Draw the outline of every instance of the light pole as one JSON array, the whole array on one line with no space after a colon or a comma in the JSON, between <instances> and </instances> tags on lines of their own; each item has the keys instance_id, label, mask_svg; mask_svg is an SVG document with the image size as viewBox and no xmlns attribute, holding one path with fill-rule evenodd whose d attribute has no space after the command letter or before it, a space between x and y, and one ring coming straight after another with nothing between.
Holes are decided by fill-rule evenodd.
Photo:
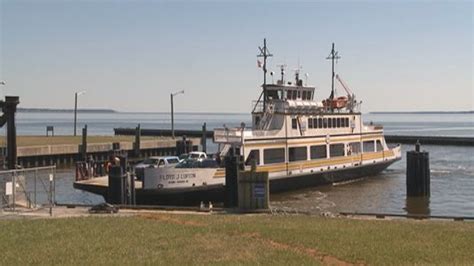
<instances>
[{"instance_id":1,"label":"light pole","mask_svg":"<svg viewBox=\"0 0 474 266\"><path fill-rule=\"evenodd\" d=\"M175 138L174 127L174 109L173 102L174 96L178 95L179 94L184 94L184 90L183 90L173 93L170 94L171 102L171 126L172 136L173 140Z\"/></svg>"},{"instance_id":2,"label":"light pole","mask_svg":"<svg viewBox=\"0 0 474 266\"><path fill-rule=\"evenodd\" d=\"M86 91L81 91L79 92L75 92L75 99L74 116L74 136L76 136L76 132L77 116L77 100L78 96L84 94L85 92Z\"/></svg>"}]
</instances>

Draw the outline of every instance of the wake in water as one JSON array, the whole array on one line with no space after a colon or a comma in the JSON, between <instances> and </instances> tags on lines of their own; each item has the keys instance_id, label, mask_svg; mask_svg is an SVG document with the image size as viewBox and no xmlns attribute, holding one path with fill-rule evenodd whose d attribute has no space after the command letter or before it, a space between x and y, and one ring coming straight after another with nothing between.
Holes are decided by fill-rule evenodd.
<instances>
[{"instance_id":1,"label":"wake in water","mask_svg":"<svg viewBox=\"0 0 474 266\"><path fill-rule=\"evenodd\" d=\"M333 215L329 210L337 205L335 203L326 199L328 195L320 191L309 191L301 194L294 195L288 200L277 201L272 201L271 204L272 213L281 213L285 214L294 213L321 214L326 216Z\"/></svg>"}]
</instances>

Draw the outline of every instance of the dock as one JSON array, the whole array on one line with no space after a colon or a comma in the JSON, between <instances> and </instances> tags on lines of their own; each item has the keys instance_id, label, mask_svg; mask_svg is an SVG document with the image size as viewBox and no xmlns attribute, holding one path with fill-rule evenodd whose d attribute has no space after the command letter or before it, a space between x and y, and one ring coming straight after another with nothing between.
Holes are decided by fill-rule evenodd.
<instances>
[{"instance_id":1,"label":"dock","mask_svg":"<svg viewBox=\"0 0 474 266\"><path fill-rule=\"evenodd\" d=\"M140 141L139 148L137 151L134 137L126 136L87 136L86 149L83 149L82 139L81 136L73 137L75 136L18 136L17 139L18 144L17 148L18 164L24 167L33 167L53 165L68 167L73 166L75 162L83 160L85 150L88 158L91 158L96 161L106 161L110 155L110 152L119 150L127 154L130 159L139 160L151 156L167 156L176 155L178 138L164 137L143 137ZM189 138L193 144L193 150L199 149L200 139L194 138ZM5 143L0 143L0 154L6 154Z\"/></svg>"},{"instance_id":2,"label":"dock","mask_svg":"<svg viewBox=\"0 0 474 266\"><path fill-rule=\"evenodd\" d=\"M423 145L442 145L463 146L474 146L474 137L458 137L436 136L418 136L390 135L386 135L385 138L387 142L394 143L410 144L414 144L418 141Z\"/></svg>"},{"instance_id":3,"label":"dock","mask_svg":"<svg viewBox=\"0 0 474 266\"><path fill-rule=\"evenodd\" d=\"M385 138L388 143L415 144L418 140L422 145L442 145L465 146L474 146L474 137L460 137L438 136L423 136L405 135L385 135ZM214 131L190 130L175 130L175 134L180 135L185 135L189 137L194 137L198 138L204 135L208 138L214 138ZM142 136L171 136L171 130L163 129L141 129ZM125 136L130 135L135 135L135 128L114 128L115 135L121 135Z\"/></svg>"}]
</instances>

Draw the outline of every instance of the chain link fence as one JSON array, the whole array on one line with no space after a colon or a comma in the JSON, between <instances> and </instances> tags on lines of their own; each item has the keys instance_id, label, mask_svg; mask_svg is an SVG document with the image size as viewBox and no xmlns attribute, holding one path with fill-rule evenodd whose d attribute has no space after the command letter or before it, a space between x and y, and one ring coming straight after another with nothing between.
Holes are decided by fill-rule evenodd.
<instances>
[{"instance_id":1,"label":"chain link fence","mask_svg":"<svg viewBox=\"0 0 474 266\"><path fill-rule=\"evenodd\" d=\"M55 199L55 184L56 166L47 166L45 167L41 167L10 170L0 171L0 207L5 211L15 211L19 208L35 209L49 207L50 209L54 205Z\"/></svg>"}]
</instances>

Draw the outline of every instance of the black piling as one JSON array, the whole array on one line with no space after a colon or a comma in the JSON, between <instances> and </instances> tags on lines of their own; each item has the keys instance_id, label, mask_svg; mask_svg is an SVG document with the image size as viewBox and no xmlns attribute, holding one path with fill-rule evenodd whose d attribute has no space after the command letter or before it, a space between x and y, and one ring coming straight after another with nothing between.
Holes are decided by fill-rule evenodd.
<instances>
[{"instance_id":1,"label":"black piling","mask_svg":"<svg viewBox=\"0 0 474 266\"><path fill-rule=\"evenodd\" d=\"M184 137L183 135L182 140L177 140L176 143L176 155L179 156L182 154L191 152L192 150L193 152L193 146L192 141L187 139L185 135Z\"/></svg>"},{"instance_id":2,"label":"black piling","mask_svg":"<svg viewBox=\"0 0 474 266\"><path fill-rule=\"evenodd\" d=\"M134 150L134 154L136 158L140 157L140 145L141 133L140 124L138 124L137 128L136 126L135 135Z\"/></svg>"},{"instance_id":3,"label":"black piling","mask_svg":"<svg viewBox=\"0 0 474 266\"><path fill-rule=\"evenodd\" d=\"M224 206L227 208L234 208L238 207L238 181L239 171L243 169L243 165L237 156L226 156L225 159L225 197Z\"/></svg>"},{"instance_id":4,"label":"black piling","mask_svg":"<svg viewBox=\"0 0 474 266\"><path fill-rule=\"evenodd\" d=\"M82 130L82 139L81 154L81 158L83 161L87 160L87 126L86 124Z\"/></svg>"},{"instance_id":5,"label":"black piling","mask_svg":"<svg viewBox=\"0 0 474 266\"><path fill-rule=\"evenodd\" d=\"M202 150L205 154L207 151L207 136L206 123L204 123L202 127L202 135L201 140Z\"/></svg>"},{"instance_id":6,"label":"black piling","mask_svg":"<svg viewBox=\"0 0 474 266\"><path fill-rule=\"evenodd\" d=\"M7 123L7 151L8 169L15 169L17 165L17 153L16 132L15 115L17 106L19 103L19 96L6 96L4 101L0 101L0 106L3 113L0 117L0 127Z\"/></svg>"},{"instance_id":7,"label":"black piling","mask_svg":"<svg viewBox=\"0 0 474 266\"><path fill-rule=\"evenodd\" d=\"M425 151L420 151L420 146L419 142L417 142L415 151L407 151L407 170L406 175L407 197L430 197L430 176L429 157L429 153Z\"/></svg>"},{"instance_id":8,"label":"black piling","mask_svg":"<svg viewBox=\"0 0 474 266\"><path fill-rule=\"evenodd\" d=\"M125 196L124 177L121 165L114 165L109 169L108 183L107 202L113 204L124 204L125 201L124 194Z\"/></svg>"}]
</instances>

